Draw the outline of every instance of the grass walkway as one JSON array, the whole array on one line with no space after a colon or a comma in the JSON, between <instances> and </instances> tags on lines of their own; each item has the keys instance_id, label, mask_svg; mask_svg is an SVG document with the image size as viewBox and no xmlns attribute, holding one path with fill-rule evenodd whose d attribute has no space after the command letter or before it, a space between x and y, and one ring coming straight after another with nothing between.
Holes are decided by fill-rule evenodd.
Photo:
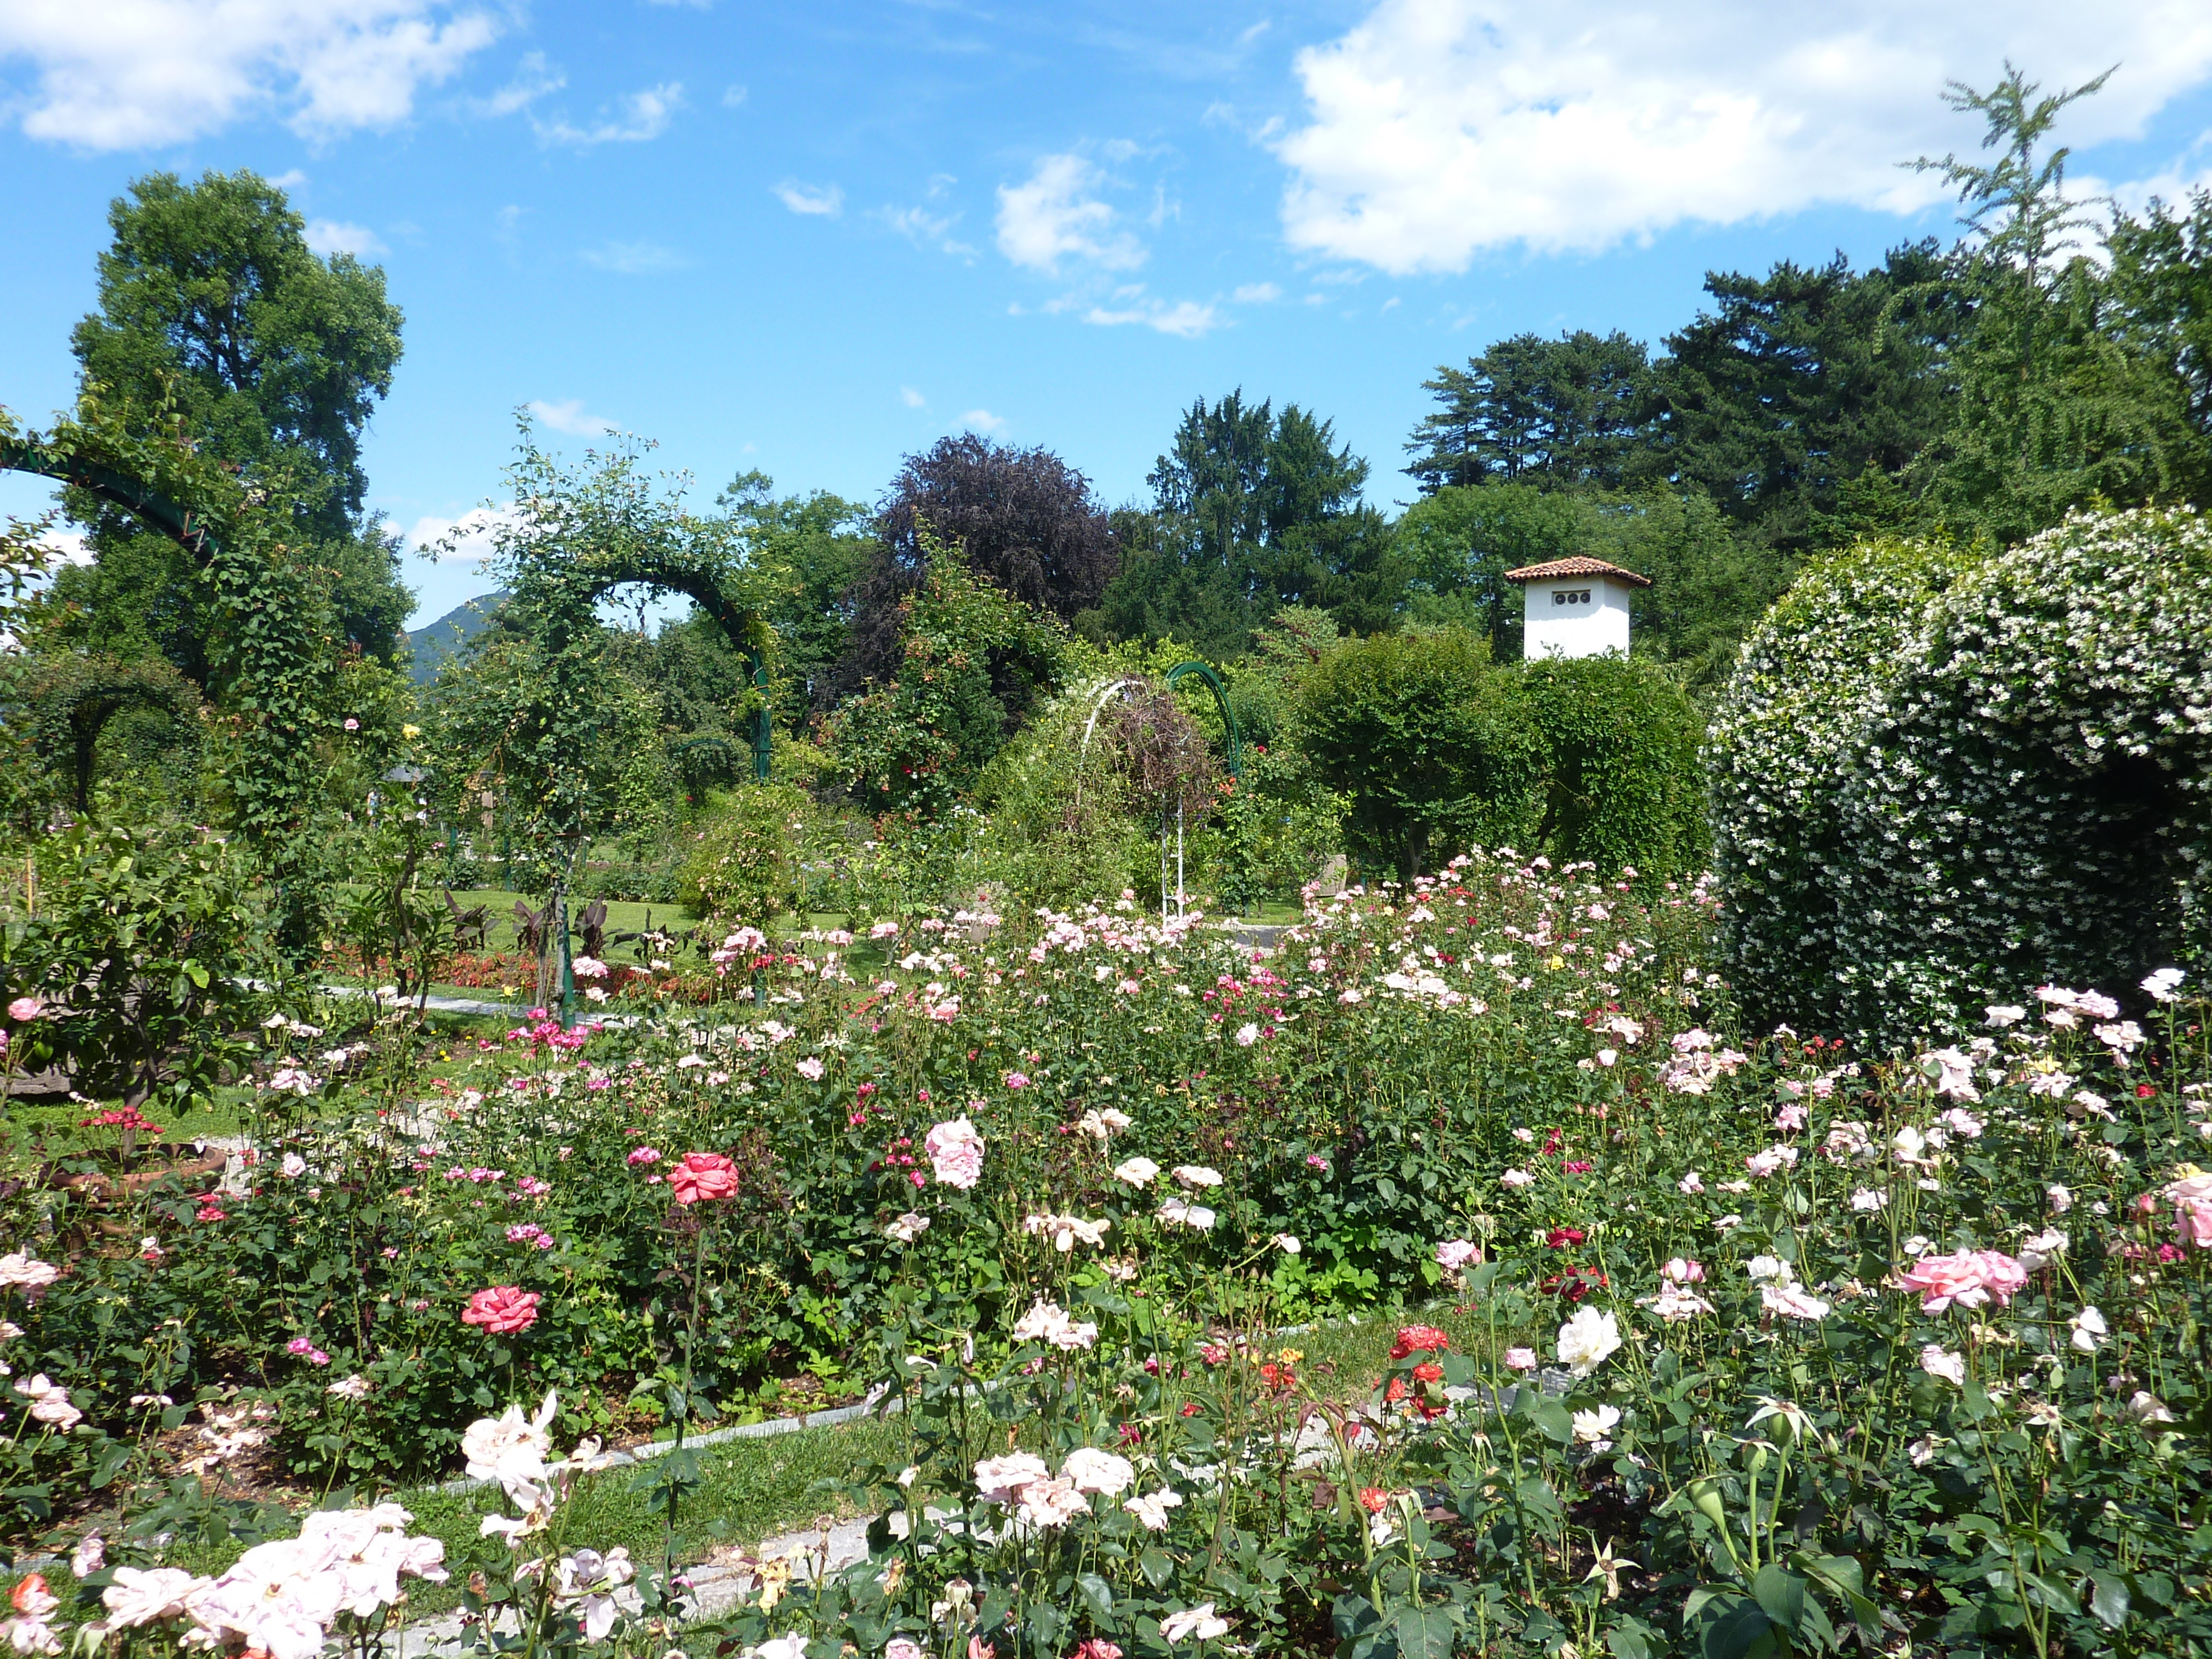
<instances>
[{"instance_id":1,"label":"grass walkway","mask_svg":"<svg viewBox=\"0 0 2212 1659\"><path fill-rule=\"evenodd\" d=\"M812 1528L823 1517L849 1518L830 1493L815 1489L823 1481L845 1480L871 1462L903 1462L909 1442L900 1419L866 1418L769 1437L729 1440L700 1449L703 1486L684 1499L678 1526L679 1562L694 1565L728 1546L752 1548L767 1538ZM1271 1340L1270 1355L1291 1348L1308 1393L1326 1401L1363 1401L1376 1386L1399 1324L1418 1319L1443 1328L1462 1352L1487 1356L1494 1340L1482 1319L1472 1311L1439 1306L1413 1314L1364 1316L1361 1323L1334 1322ZM562 1547L627 1548L640 1563L658 1562L664 1544L663 1517L649 1489L655 1468L649 1463L610 1470L581 1480L565 1514ZM471 1560L496 1557L501 1545L481 1537L482 1517L507 1511L496 1487L452 1492L433 1486L388 1494L416 1516L410 1531L442 1539L453 1578L447 1585L411 1588L410 1606L418 1618L442 1613L458 1605ZM234 1545L219 1551L179 1550L173 1564L210 1574L227 1567L242 1548ZM1500 1330L1494 1340L1501 1346L1527 1334Z\"/></svg>"}]
</instances>

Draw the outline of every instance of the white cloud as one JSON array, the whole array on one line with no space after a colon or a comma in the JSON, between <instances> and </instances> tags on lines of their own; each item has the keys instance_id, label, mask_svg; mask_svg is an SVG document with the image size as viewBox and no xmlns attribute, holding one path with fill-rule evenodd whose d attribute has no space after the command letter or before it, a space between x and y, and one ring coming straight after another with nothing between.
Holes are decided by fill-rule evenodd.
<instances>
[{"instance_id":1,"label":"white cloud","mask_svg":"<svg viewBox=\"0 0 2212 1659\"><path fill-rule=\"evenodd\" d=\"M993 433L1004 429L1007 424L1006 418L994 414L987 409L978 408L966 412L960 416L960 423L969 429L986 434Z\"/></svg>"},{"instance_id":2,"label":"white cloud","mask_svg":"<svg viewBox=\"0 0 2212 1659\"><path fill-rule=\"evenodd\" d=\"M1156 299L1138 306L1116 309L1095 305L1084 313L1083 321L1097 325L1140 325L1179 337L1195 338L1218 326L1221 321L1215 307L1186 300L1171 305Z\"/></svg>"},{"instance_id":3,"label":"white cloud","mask_svg":"<svg viewBox=\"0 0 2212 1659\"><path fill-rule=\"evenodd\" d=\"M586 263L617 274L629 275L653 274L685 268L691 261L675 250L651 242L611 242L583 252L581 256Z\"/></svg>"},{"instance_id":4,"label":"white cloud","mask_svg":"<svg viewBox=\"0 0 2212 1659\"><path fill-rule=\"evenodd\" d=\"M355 223L323 219L308 221L305 229L305 240L312 252L325 258L341 252L363 259L388 252L385 245L370 229Z\"/></svg>"},{"instance_id":5,"label":"white cloud","mask_svg":"<svg viewBox=\"0 0 2212 1659\"><path fill-rule=\"evenodd\" d=\"M931 175L923 192L923 202L910 207L885 207L877 210L875 216L921 248L933 248L959 257L972 258L977 250L951 234L961 218L959 211L934 211L929 204L943 204L957 179L951 174L941 173Z\"/></svg>"},{"instance_id":6,"label":"white cloud","mask_svg":"<svg viewBox=\"0 0 2212 1659\"><path fill-rule=\"evenodd\" d=\"M741 83L733 83L726 88L720 98L720 102L723 107L734 109L742 106L749 96L748 88Z\"/></svg>"},{"instance_id":7,"label":"white cloud","mask_svg":"<svg viewBox=\"0 0 2212 1659\"><path fill-rule=\"evenodd\" d=\"M393 125L411 115L417 89L447 81L499 33L498 13L437 0L130 0L102 4L76 0L10 0L0 8L0 61L27 59L35 79L11 112L28 137L96 150L175 143L216 131L236 119L274 112L311 137Z\"/></svg>"},{"instance_id":8,"label":"white cloud","mask_svg":"<svg viewBox=\"0 0 2212 1659\"><path fill-rule=\"evenodd\" d=\"M1477 252L1518 243L1534 252L1590 252L1686 222L1725 224L1828 202L1905 214L1943 198L1940 181L1897 167L1919 155L1974 151L1982 131L1939 101L1947 78L1989 86L2008 58L2049 88L2078 83L2119 62L2104 93L2069 110L2062 136L2078 148L2141 131L2149 115L2212 72L2212 9L2198 0L2013 0L2009 4L1928 4L1925 0L1850 0L1822 8L1736 0L1662 9L1646 0L1599 0L1543 9L1499 0L1382 0L1360 25L1295 59L1312 119L1273 145L1291 172L1281 212L1294 247L1398 273L1463 270Z\"/></svg>"},{"instance_id":9,"label":"white cloud","mask_svg":"<svg viewBox=\"0 0 2212 1659\"><path fill-rule=\"evenodd\" d=\"M1241 304L1252 304L1270 302L1281 297L1282 290L1272 282L1241 285L1234 290L1231 297L1234 302Z\"/></svg>"},{"instance_id":10,"label":"white cloud","mask_svg":"<svg viewBox=\"0 0 2212 1659\"><path fill-rule=\"evenodd\" d=\"M919 409L926 407L927 399L920 391L911 386L902 386L900 394L902 402L908 408Z\"/></svg>"},{"instance_id":11,"label":"white cloud","mask_svg":"<svg viewBox=\"0 0 2212 1659\"><path fill-rule=\"evenodd\" d=\"M299 188L308 182L309 175L301 169L292 168L269 179L268 182L271 186L280 190L289 191Z\"/></svg>"},{"instance_id":12,"label":"white cloud","mask_svg":"<svg viewBox=\"0 0 2212 1659\"><path fill-rule=\"evenodd\" d=\"M82 567L92 565L95 561L85 533L77 530L59 526L50 526L39 538L39 544L50 551L54 559L60 563Z\"/></svg>"},{"instance_id":13,"label":"white cloud","mask_svg":"<svg viewBox=\"0 0 2212 1659\"><path fill-rule=\"evenodd\" d=\"M1132 234L1114 231L1115 210L1092 193L1104 182L1098 168L1080 155L1064 154L1042 157L1027 183L998 188L997 242L1002 254L1017 264L1056 275L1061 258L1073 254L1107 270L1131 269L1143 263L1146 252Z\"/></svg>"},{"instance_id":14,"label":"white cloud","mask_svg":"<svg viewBox=\"0 0 2212 1659\"><path fill-rule=\"evenodd\" d=\"M526 405L530 413L542 423L556 430L578 436L599 436L616 431L614 424L599 417L585 413L582 399L571 399L558 403L534 399Z\"/></svg>"},{"instance_id":15,"label":"white cloud","mask_svg":"<svg viewBox=\"0 0 2212 1659\"><path fill-rule=\"evenodd\" d=\"M817 187L787 180L773 186L773 191L790 211L804 216L836 217L842 214L844 198L842 188L834 184Z\"/></svg>"},{"instance_id":16,"label":"white cloud","mask_svg":"<svg viewBox=\"0 0 2212 1659\"><path fill-rule=\"evenodd\" d=\"M585 128L573 125L563 118L532 123L542 143L586 148L604 143L648 142L659 137L666 129L675 112L684 106L681 82L667 82L626 95L618 101L618 114Z\"/></svg>"},{"instance_id":17,"label":"white cloud","mask_svg":"<svg viewBox=\"0 0 2212 1659\"><path fill-rule=\"evenodd\" d=\"M524 520L511 501L495 507L478 507L453 518L429 514L418 519L406 532L406 541L417 554L445 562L470 562L488 559L495 551L493 538L497 530L520 527Z\"/></svg>"},{"instance_id":18,"label":"white cloud","mask_svg":"<svg viewBox=\"0 0 2212 1659\"><path fill-rule=\"evenodd\" d=\"M548 69L544 52L533 52L524 55L512 80L487 98L471 100L470 106L479 115L495 118L512 114L526 108L540 98L561 90L568 84L564 75Z\"/></svg>"}]
</instances>

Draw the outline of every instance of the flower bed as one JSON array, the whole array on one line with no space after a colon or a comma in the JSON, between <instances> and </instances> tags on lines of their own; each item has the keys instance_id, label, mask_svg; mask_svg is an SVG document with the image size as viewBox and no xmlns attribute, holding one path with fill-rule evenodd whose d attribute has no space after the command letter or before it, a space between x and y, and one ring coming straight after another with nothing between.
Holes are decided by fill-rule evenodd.
<instances>
[{"instance_id":1,"label":"flower bed","mask_svg":"<svg viewBox=\"0 0 2212 1659\"><path fill-rule=\"evenodd\" d=\"M554 1391L547 1439L738 1410L760 1381L796 1370L898 1398L909 1450L899 1467L858 1471L847 1496L884 1516L867 1566L803 1594L773 1561L726 1634L760 1653L1148 1654L1222 1644L1269 1652L1745 1653L1872 1642L2018 1652L2203 1643L2206 1266L2212 1247L2212 1178L2194 1172L2212 1066L2179 980L2156 976L2127 1009L2094 992L2029 988L1974 1042L1877 1061L1815 1036L1732 1032L1725 988L1697 965L1706 899L1596 888L1583 873L1480 860L1406 896L1318 903L1267 960L1109 911L1055 918L972 951L937 927L891 941L898 976L852 983L835 952L764 964L769 1006L724 1000L694 1018L617 1017L577 1035L538 1020L427 1072L408 1097L272 1147L239 1194L157 1192L146 1200L150 1250L122 1261L58 1249L7 1357L50 1414L15 1439L11 1489L64 1487L158 1423L182 1428L197 1396L213 1468L224 1436L264 1435L302 1477L360 1481L455 1467L474 1422ZM1410 1326L1381 1380L1310 1374L1286 1324L1447 1297L1487 1333L1472 1349ZM518 1549L558 1540L550 1503Z\"/></svg>"}]
</instances>

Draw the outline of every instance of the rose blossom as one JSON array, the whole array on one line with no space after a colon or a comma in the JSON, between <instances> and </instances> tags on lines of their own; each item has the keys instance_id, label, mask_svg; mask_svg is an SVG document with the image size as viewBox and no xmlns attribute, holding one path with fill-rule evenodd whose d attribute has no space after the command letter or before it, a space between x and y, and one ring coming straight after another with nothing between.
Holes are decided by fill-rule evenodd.
<instances>
[{"instance_id":1,"label":"rose blossom","mask_svg":"<svg viewBox=\"0 0 2212 1659\"><path fill-rule=\"evenodd\" d=\"M957 1119L934 1126L925 1139L925 1146L938 1180L962 1190L973 1188L980 1180L986 1142L965 1114Z\"/></svg>"},{"instance_id":2,"label":"rose blossom","mask_svg":"<svg viewBox=\"0 0 2212 1659\"><path fill-rule=\"evenodd\" d=\"M2181 1243L2212 1250L2212 1174L2195 1173L2172 1182L2163 1189L2164 1196L2174 1206L2176 1234Z\"/></svg>"},{"instance_id":3,"label":"rose blossom","mask_svg":"<svg viewBox=\"0 0 2212 1659\"><path fill-rule=\"evenodd\" d=\"M473 1292L461 1317L463 1322L481 1327L489 1334L508 1334L526 1331L535 1323L542 1295L514 1286L493 1286Z\"/></svg>"},{"instance_id":4,"label":"rose blossom","mask_svg":"<svg viewBox=\"0 0 2212 1659\"><path fill-rule=\"evenodd\" d=\"M694 1152L684 1154L666 1177L677 1202L684 1205L728 1199L737 1193L739 1184L735 1165L727 1157L709 1152Z\"/></svg>"},{"instance_id":5,"label":"rose blossom","mask_svg":"<svg viewBox=\"0 0 2212 1659\"><path fill-rule=\"evenodd\" d=\"M1919 1291L1923 1312L1941 1313L1955 1303L1965 1308L1978 1308L1993 1299L2002 1306L2027 1282L2026 1271L2014 1259L1995 1251L1959 1252L1948 1255L1925 1255L1896 1280L1899 1289Z\"/></svg>"}]
</instances>

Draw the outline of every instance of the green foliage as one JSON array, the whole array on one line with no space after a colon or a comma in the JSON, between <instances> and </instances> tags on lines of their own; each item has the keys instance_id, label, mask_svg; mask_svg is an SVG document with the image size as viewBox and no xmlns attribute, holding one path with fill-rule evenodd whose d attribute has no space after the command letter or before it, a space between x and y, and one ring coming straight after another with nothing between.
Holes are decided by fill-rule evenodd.
<instances>
[{"instance_id":1,"label":"green foliage","mask_svg":"<svg viewBox=\"0 0 2212 1659\"><path fill-rule=\"evenodd\" d=\"M240 1036L261 1000L252 983L270 973L268 917L252 886L251 866L236 850L199 832L86 821L41 842L39 850L45 901L38 917L7 927L7 996L42 999L47 1012L25 1029L26 1052L14 1056L15 1065L62 1064L82 1093L176 1114L210 1103L214 1089L246 1051Z\"/></svg>"},{"instance_id":2,"label":"green foliage","mask_svg":"<svg viewBox=\"0 0 2212 1659\"><path fill-rule=\"evenodd\" d=\"M97 750L103 732L116 716L130 709L149 709L167 716L173 744L196 747L198 734L192 729L201 705L197 691L172 665L157 658L130 660L63 653L21 656L0 661L0 684L7 700L28 712L27 735L36 757L52 781L52 796L82 812L89 808Z\"/></svg>"},{"instance_id":3,"label":"green foliage","mask_svg":"<svg viewBox=\"0 0 2212 1659\"><path fill-rule=\"evenodd\" d=\"M1528 333L1497 342L1460 370L1445 364L1424 386L1443 407L1421 419L1406 448L1415 458L1406 469L1429 496L1444 489L1494 483L1527 483L1548 489L1578 486L1621 489L1648 416L1651 372L1646 347L1618 331L1605 337L1578 329L1553 341Z\"/></svg>"},{"instance_id":4,"label":"green foliage","mask_svg":"<svg viewBox=\"0 0 2212 1659\"><path fill-rule=\"evenodd\" d=\"M1933 241L1891 249L1881 264L1854 272L1841 254L1822 267L1779 261L1765 276L1714 272L1705 281L1715 307L1667 338L1668 353L1656 368L1650 448L1637 459L1632 475L1689 487L1713 502L1756 545L1796 556L1830 543L1844 485L1864 474L1897 475L1957 417L1943 362L1959 331L1962 306Z\"/></svg>"},{"instance_id":5,"label":"green foliage","mask_svg":"<svg viewBox=\"0 0 2212 1659\"><path fill-rule=\"evenodd\" d=\"M410 791L386 805L368 833L353 838L347 872L351 880L335 908L334 930L339 941L350 949L366 981L371 988L391 986L398 1003L416 1002L418 1010L453 947L454 915L427 868L438 844Z\"/></svg>"},{"instance_id":6,"label":"green foliage","mask_svg":"<svg viewBox=\"0 0 2212 1659\"><path fill-rule=\"evenodd\" d=\"M1504 574L1516 568L1577 555L1601 558L1652 578L1633 598L1633 648L1638 655L1686 664L1692 682L1703 685L1720 678L1739 640L1789 582L1787 559L1742 536L1710 496L1692 489L1651 489L1628 495L1546 489L1524 482L1443 487L1409 507L1397 527L1393 561L1406 580L1403 618L1413 626L1469 628L1487 637L1495 659L1507 662L1522 655L1523 615L1522 597Z\"/></svg>"},{"instance_id":7,"label":"green foliage","mask_svg":"<svg viewBox=\"0 0 2212 1659\"><path fill-rule=\"evenodd\" d=\"M1495 667L1480 640L1461 629L1443 630L1350 642L1322 659L1304 682L1299 706L1300 737L1319 778L1347 796L1346 830L1362 862L1410 878L1469 848L1515 846L1544 853L1563 865L1589 862L1608 876L1629 866L1650 878L1692 871L1705 851L1704 802L1695 769L1700 720L1676 678L1648 664L1614 658Z\"/></svg>"},{"instance_id":8,"label":"green foliage","mask_svg":"<svg viewBox=\"0 0 2212 1659\"><path fill-rule=\"evenodd\" d=\"M1667 878L1701 872L1709 847L1705 791L1698 761L1704 722L1674 678L1647 663L1607 656L1529 663L1518 671L1520 706L1542 755L1541 805L1531 842L1562 865L1588 865L1609 876L1632 867L1645 878Z\"/></svg>"},{"instance_id":9,"label":"green foliage","mask_svg":"<svg viewBox=\"0 0 2212 1659\"><path fill-rule=\"evenodd\" d=\"M80 321L70 338L86 386L149 412L169 399L202 453L242 469L270 498L285 536L322 570L341 637L391 660L411 599L398 576L397 543L364 508L362 433L377 402L388 393L400 350L401 313L386 301L383 271L342 252L322 260L307 247L303 223L280 189L247 171L183 184L174 173L149 173L110 205L113 243L100 258L100 309ZM192 678L204 681L213 665L209 636L225 620L199 590L192 559L172 541L151 535L109 505L78 490L70 496L71 514L90 525L96 561L58 575L55 597L71 610L71 635L88 648L125 657L159 651Z\"/></svg>"},{"instance_id":10,"label":"green foliage","mask_svg":"<svg viewBox=\"0 0 2212 1659\"><path fill-rule=\"evenodd\" d=\"M700 518L682 506L683 477L657 482L644 471L647 447L627 439L570 468L537 447L526 415L509 480L524 516L495 532L495 574L509 597L465 662L441 672L434 703L455 809L468 820L484 811L526 879L544 889L565 878L591 841L652 820L665 811L672 781L659 739L660 702L636 673L622 672L629 645L611 641L596 611L610 592L633 585L687 594L711 619L733 648L766 661L774 639L763 619L771 574L750 561L731 520ZM763 713L758 693L748 688L730 715L750 733Z\"/></svg>"},{"instance_id":11,"label":"green foliage","mask_svg":"<svg viewBox=\"0 0 2212 1659\"><path fill-rule=\"evenodd\" d=\"M1238 390L1211 404L1196 399L1147 478L1155 495L1155 510L1125 556L1123 570L1100 604L1102 624L1114 636L1153 641L1176 636L1218 660L1243 653L1249 629L1283 605L1304 605L1336 611L1343 625L1364 629L1389 626L1397 585L1388 567L1389 526L1359 499L1369 465L1336 441L1333 424L1294 404L1248 404Z\"/></svg>"},{"instance_id":12,"label":"green foliage","mask_svg":"<svg viewBox=\"0 0 2212 1659\"><path fill-rule=\"evenodd\" d=\"M805 848L819 836L823 811L803 791L785 783L750 783L714 796L678 880L678 900L702 917L728 926L744 924L763 928L777 915L802 908L801 866Z\"/></svg>"},{"instance_id":13,"label":"green foliage","mask_svg":"<svg viewBox=\"0 0 2212 1659\"><path fill-rule=\"evenodd\" d=\"M1428 633L1380 636L1348 642L1322 659L1304 682L1299 708L1300 726L1317 775L1349 799L1345 827L1353 851L1365 864L1409 877L1434 871L1454 853L1468 847L1511 845L1529 829L1529 795L1541 771L1540 747L1522 721L1514 684L1492 666L1486 642L1463 629L1448 629Z\"/></svg>"},{"instance_id":14,"label":"green foliage","mask_svg":"<svg viewBox=\"0 0 2212 1659\"><path fill-rule=\"evenodd\" d=\"M2212 539L2196 514L2141 512L2078 519L2002 554L1893 541L1851 550L1809 572L1751 641L1711 731L1717 870L1729 897L1725 952L1759 1016L1891 1041L1911 1023L1961 1023L2028 981L2131 982L2153 965L2197 959L2207 944L2205 798L2212 785Z\"/></svg>"},{"instance_id":15,"label":"green foliage","mask_svg":"<svg viewBox=\"0 0 2212 1659\"><path fill-rule=\"evenodd\" d=\"M899 603L899 666L890 680L846 700L824 725L825 738L854 799L872 814L896 814L910 819L937 819L951 811L1025 716L1061 678L1071 641L1058 620L1022 604L974 574L958 552L933 545L921 586Z\"/></svg>"}]
</instances>

